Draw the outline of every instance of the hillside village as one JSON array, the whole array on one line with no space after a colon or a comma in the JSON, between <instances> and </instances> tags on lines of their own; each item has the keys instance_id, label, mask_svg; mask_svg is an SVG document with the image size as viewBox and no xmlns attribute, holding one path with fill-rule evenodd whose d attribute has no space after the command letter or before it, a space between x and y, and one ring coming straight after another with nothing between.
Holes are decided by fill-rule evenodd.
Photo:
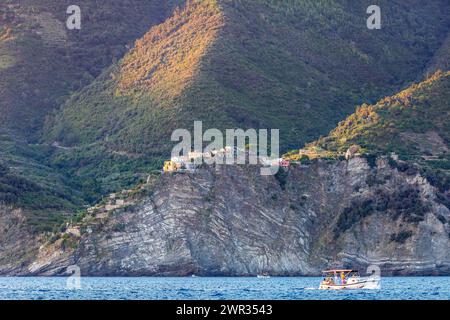
<instances>
[{"instance_id":1,"label":"hillside village","mask_svg":"<svg viewBox=\"0 0 450 320\"><path fill-rule=\"evenodd\" d=\"M164 162L162 173L171 173L176 172L180 173L187 172L195 172L204 159L212 160L213 163L225 163L225 159L229 157L237 158L239 154L244 154L247 160L250 156L254 156L258 159L258 164L267 167L275 167L288 168L293 164L305 164L314 159L321 158L337 158L342 157L348 160L356 156L360 156L364 153L359 145L351 145L345 153L330 152L317 146L312 146L288 153L279 158L272 158L265 156L261 156L257 154L253 154L251 150L247 149L234 148L227 146L219 150L214 150L211 152L204 152L192 151L188 153L188 156L178 156ZM392 152L391 157L398 161L398 155ZM221 158L216 162L212 159L217 158Z\"/></svg>"},{"instance_id":2,"label":"hillside village","mask_svg":"<svg viewBox=\"0 0 450 320\"><path fill-rule=\"evenodd\" d=\"M163 172L167 173L172 172L194 172L203 161L205 158L213 161L216 159L215 163L225 163L227 158L231 157L235 159L241 155L245 155L247 159L253 156L258 160L258 164L265 166L272 166L289 167L291 163L290 159L280 158L271 159L265 156L260 156L249 150L245 150L234 147L226 146L223 148L218 150L214 150L210 152L203 152L193 151L188 153L188 156L184 157L183 156L173 157L169 160L164 162Z\"/></svg>"},{"instance_id":3,"label":"hillside village","mask_svg":"<svg viewBox=\"0 0 450 320\"><path fill-rule=\"evenodd\" d=\"M147 179L146 183L136 186L135 188L114 193L104 197L102 201L93 206L86 209L78 220L65 223L64 231L58 236L62 238L73 237L77 238L81 236L81 226L90 224L105 220L115 211L134 205L139 197L135 197L154 182L154 175L149 175ZM187 157L172 157L171 160L165 161L161 174L180 173L189 173L194 174L199 170L201 165L195 163L203 163L203 159L211 159L215 157L226 157L232 155L236 158L239 153L244 153L247 158L252 155L251 151L238 148L233 148L229 146L225 146L224 148L210 152L199 152L193 151L188 153ZM317 147L312 148L301 149L294 154L290 153L279 158L272 159L262 156L257 156L259 166L277 166L287 171L292 165L302 165L296 168L307 167L311 160L325 157L330 155L326 151ZM348 160L362 155L358 146L352 146L345 154L345 159ZM397 155L393 155L397 161L398 159Z\"/></svg>"}]
</instances>

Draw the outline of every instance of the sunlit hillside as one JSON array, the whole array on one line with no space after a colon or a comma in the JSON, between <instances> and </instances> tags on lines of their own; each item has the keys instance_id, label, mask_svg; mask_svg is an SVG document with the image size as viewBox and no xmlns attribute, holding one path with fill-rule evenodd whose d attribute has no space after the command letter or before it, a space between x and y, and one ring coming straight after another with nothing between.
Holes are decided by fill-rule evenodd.
<instances>
[{"instance_id":1,"label":"sunlit hillside","mask_svg":"<svg viewBox=\"0 0 450 320\"><path fill-rule=\"evenodd\" d=\"M355 113L351 115L343 121L328 135L309 145L309 149L318 147L341 156L352 146L356 146L360 148L359 152L374 155L389 155L393 153L410 165L403 164L399 170L409 170L413 173L420 170L427 176L428 180L440 190L447 199L450 186L450 129L448 122L450 115L450 72L438 72L422 82L414 85L393 96L387 97L372 105L365 104L358 108Z\"/></svg>"}]
</instances>

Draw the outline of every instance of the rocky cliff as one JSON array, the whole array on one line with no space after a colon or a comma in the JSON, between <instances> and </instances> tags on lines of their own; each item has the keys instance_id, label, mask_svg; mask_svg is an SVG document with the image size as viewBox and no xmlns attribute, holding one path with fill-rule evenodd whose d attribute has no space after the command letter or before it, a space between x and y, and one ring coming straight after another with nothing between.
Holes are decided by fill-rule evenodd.
<instances>
[{"instance_id":1,"label":"rocky cliff","mask_svg":"<svg viewBox=\"0 0 450 320\"><path fill-rule=\"evenodd\" d=\"M5 274L9 275L16 274L22 274L26 273L26 268L35 258L38 253L39 247L39 243L44 241L43 239L32 232L27 224L27 218L22 209L16 209L12 207L0 204L0 274Z\"/></svg>"},{"instance_id":2,"label":"rocky cliff","mask_svg":"<svg viewBox=\"0 0 450 320\"><path fill-rule=\"evenodd\" d=\"M115 195L116 199L92 209L81 219L50 239L45 240L27 263L0 269L0 272L27 275L64 275L69 264L80 266L82 275L100 276L183 275L254 275L265 271L273 275L317 275L323 267L345 266L363 269L372 264L380 265L383 274L449 274L450 268L450 210L436 199L436 191L416 170L399 170L392 159L383 157L376 160L356 157L346 161L317 160L307 166L294 165L287 171L281 171L275 176L260 176L257 166L235 166L205 167L192 174L167 174L151 179L148 184L125 195ZM1 251L3 261L10 252Z\"/></svg>"}]
</instances>

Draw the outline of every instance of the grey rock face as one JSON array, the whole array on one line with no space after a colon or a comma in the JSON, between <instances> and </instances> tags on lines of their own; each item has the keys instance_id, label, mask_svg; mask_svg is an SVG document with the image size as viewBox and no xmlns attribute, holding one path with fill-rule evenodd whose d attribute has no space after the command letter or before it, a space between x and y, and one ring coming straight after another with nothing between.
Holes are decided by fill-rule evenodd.
<instances>
[{"instance_id":1,"label":"grey rock face","mask_svg":"<svg viewBox=\"0 0 450 320\"><path fill-rule=\"evenodd\" d=\"M253 275L264 272L274 275L316 275L324 268L344 266L363 269L372 264L380 265L383 274L450 274L450 211L436 201L434 188L420 175L409 176L390 167L385 159L378 159L377 166L372 169L364 158L354 158L347 161L319 161L309 166L296 166L275 176L259 176L259 168L248 166L226 166L204 168L193 174L164 174L151 191L130 206L111 212L100 219L92 219L81 224L82 236L73 238L71 246L62 240L42 245L32 263L19 268L21 274L64 275L68 266L76 263L81 269L82 275L125 275L130 276L153 275Z\"/></svg>"},{"instance_id":2,"label":"grey rock face","mask_svg":"<svg viewBox=\"0 0 450 320\"><path fill-rule=\"evenodd\" d=\"M15 209L11 207L0 204L0 274L16 275L24 273L28 265L37 255L39 248L39 238L31 233L26 226L26 219L21 209Z\"/></svg>"}]
</instances>

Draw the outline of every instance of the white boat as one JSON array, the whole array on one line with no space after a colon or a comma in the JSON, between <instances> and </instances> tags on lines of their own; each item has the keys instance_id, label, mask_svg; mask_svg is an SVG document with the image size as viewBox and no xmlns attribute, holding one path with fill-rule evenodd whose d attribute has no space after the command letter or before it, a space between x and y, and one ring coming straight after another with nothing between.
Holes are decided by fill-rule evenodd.
<instances>
[{"instance_id":1,"label":"white boat","mask_svg":"<svg viewBox=\"0 0 450 320\"><path fill-rule=\"evenodd\" d=\"M331 270L325 270L322 272L325 276L319 287L320 290L337 290L360 289L378 289L380 284L380 280L379 276L360 277L358 271L350 269L333 269Z\"/></svg>"},{"instance_id":2,"label":"white boat","mask_svg":"<svg viewBox=\"0 0 450 320\"><path fill-rule=\"evenodd\" d=\"M258 273L257 278L266 279L270 278L270 275L267 273L262 273L264 274L259 274Z\"/></svg>"}]
</instances>

